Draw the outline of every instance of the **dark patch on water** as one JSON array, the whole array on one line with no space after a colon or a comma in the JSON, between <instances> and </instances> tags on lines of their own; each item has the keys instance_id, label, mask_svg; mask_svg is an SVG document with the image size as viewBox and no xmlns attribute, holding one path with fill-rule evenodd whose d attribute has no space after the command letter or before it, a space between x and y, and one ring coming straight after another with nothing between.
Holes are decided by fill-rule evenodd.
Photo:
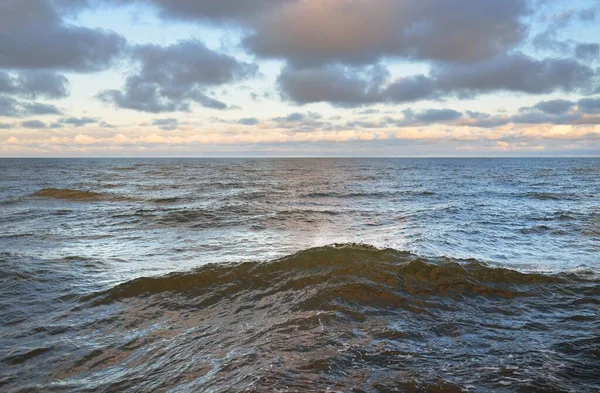
<instances>
[{"instance_id":1,"label":"dark patch on water","mask_svg":"<svg viewBox=\"0 0 600 393\"><path fill-rule=\"evenodd\" d=\"M85 191L66 189L47 188L39 191L31 195L35 197L45 198L60 199L78 201L98 201L102 200L106 198L103 194L89 191Z\"/></svg>"}]
</instances>

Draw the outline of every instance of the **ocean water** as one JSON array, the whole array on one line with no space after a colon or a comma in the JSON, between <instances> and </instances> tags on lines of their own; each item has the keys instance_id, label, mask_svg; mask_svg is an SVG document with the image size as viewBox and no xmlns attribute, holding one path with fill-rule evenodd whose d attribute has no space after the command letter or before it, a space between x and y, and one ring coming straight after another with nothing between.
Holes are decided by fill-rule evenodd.
<instances>
[{"instance_id":1,"label":"ocean water","mask_svg":"<svg viewBox=\"0 0 600 393\"><path fill-rule=\"evenodd\" d=\"M0 159L0 392L227 392L231 391L452 392L597 392L600 388L600 159Z\"/></svg>"}]
</instances>

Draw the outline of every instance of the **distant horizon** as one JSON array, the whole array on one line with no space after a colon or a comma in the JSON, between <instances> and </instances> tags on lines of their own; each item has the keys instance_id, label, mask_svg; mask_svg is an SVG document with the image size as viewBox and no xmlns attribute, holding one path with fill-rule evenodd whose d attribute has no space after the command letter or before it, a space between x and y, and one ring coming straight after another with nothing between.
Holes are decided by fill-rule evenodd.
<instances>
[{"instance_id":1,"label":"distant horizon","mask_svg":"<svg viewBox=\"0 0 600 393\"><path fill-rule=\"evenodd\" d=\"M0 156L0 159L96 159L600 159L600 156L541 156L446 156L262 156L241 155L237 156L5 156Z\"/></svg>"}]
</instances>

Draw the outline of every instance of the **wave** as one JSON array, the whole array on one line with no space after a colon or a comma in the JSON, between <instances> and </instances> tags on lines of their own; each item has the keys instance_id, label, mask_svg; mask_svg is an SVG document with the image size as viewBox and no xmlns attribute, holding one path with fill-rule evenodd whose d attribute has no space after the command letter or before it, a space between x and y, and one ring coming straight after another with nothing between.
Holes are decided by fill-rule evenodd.
<instances>
[{"instance_id":1,"label":"wave","mask_svg":"<svg viewBox=\"0 0 600 393\"><path fill-rule=\"evenodd\" d=\"M178 204L180 203L193 201L193 199L192 198L180 197L165 197L163 198L156 198L148 200L150 203L159 204Z\"/></svg>"},{"instance_id":2,"label":"wave","mask_svg":"<svg viewBox=\"0 0 600 393\"><path fill-rule=\"evenodd\" d=\"M57 314L52 320L32 318L28 330L18 334L37 338L0 359L3 363L25 369L50 369L63 391L285 391L314 391L330 385L339 391L411 391L418 392L475 391L596 391L598 370L597 308L600 303L600 280L587 270L553 274L527 273L492 266L473 259L424 258L409 252L348 243L308 249L268 262L205 265L193 271L131 280L109 289L85 295L67 288L73 287L64 274L40 273L37 268L25 275L4 275L20 263L14 254L0 252L0 259L15 262L0 264L0 284L11 283L15 297L26 290L48 288L39 295L46 299L56 291ZM19 308L8 308L7 327L18 332L25 318ZM81 266L95 262L78 256L66 256L57 263ZM17 374L9 387L19 385L25 377ZM47 300L36 307L45 311Z\"/></svg>"},{"instance_id":3,"label":"wave","mask_svg":"<svg viewBox=\"0 0 600 393\"><path fill-rule=\"evenodd\" d=\"M522 195L527 198L541 200L550 201L571 200L569 201L577 200L593 198L593 195L586 194L564 193L537 192L530 192Z\"/></svg>"},{"instance_id":4,"label":"wave","mask_svg":"<svg viewBox=\"0 0 600 393\"><path fill-rule=\"evenodd\" d=\"M425 259L411 253L392 249L379 249L372 246L359 244L338 244L330 246L309 249L271 262L207 265L189 273L175 273L163 277L141 278L122 284L107 291L95 294L90 298L96 304L104 304L135 297L144 297L174 293L190 297L205 298L205 306L217 303L227 297L253 293L259 295L300 291L312 294L310 298L303 297L303 305L311 304L316 307L325 307L331 299L360 303L364 306L383 307L394 304L407 296L428 296L458 298L462 297L511 298L522 296L530 296L536 285L551 285L573 280L574 276L524 273L504 268L492 267L475 260L455 260L447 258Z\"/></svg>"},{"instance_id":5,"label":"wave","mask_svg":"<svg viewBox=\"0 0 600 393\"><path fill-rule=\"evenodd\" d=\"M565 211L557 211L551 214L543 216L532 216L528 217L529 220L540 221L571 221L581 219L581 215L573 212Z\"/></svg>"},{"instance_id":6,"label":"wave","mask_svg":"<svg viewBox=\"0 0 600 393\"><path fill-rule=\"evenodd\" d=\"M151 379L153 365L159 363L165 389L225 391L312 391L323 386L333 386L340 391L416 391L422 392L471 391L593 391L600 369L597 365L598 341L592 333L598 326L594 307L600 304L599 279L585 271L556 274L526 273L490 266L476 260L456 260L449 258L423 258L408 252L356 244L339 244L309 249L270 262L207 265L190 272L151 278L140 278L77 300L78 307L85 312L105 317L93 324L98 331L118 332L124 329L123 340L133 339L134 352L122 348L122 340L111 347L82 354L79 361L62 366L67 376L92 371L102 376L115 360L131 356L135 378L116 379L113 386L133 386L134 382ZM194 384L180 386L190 364L198 366ZM518 379L511 379L514 370L530 370ZM208 368L195 361L201 358L211 362Z\"/></svg>"},{"instance_id":7,"label":"wave","mask_svg":"<svg viewBox=\"0 0 600 393\"><path fill-rule=\"evenodd\" d=\"M302 198L339 198L343 199L362 198L382 198L400 196L432 196L437 195L433 192L429 191L418 191L411 190L407 191L395 191L367 192L352 192L348 193L332 192L315 192L303 194L298 195Z\"/></svg>"}]
</instances>

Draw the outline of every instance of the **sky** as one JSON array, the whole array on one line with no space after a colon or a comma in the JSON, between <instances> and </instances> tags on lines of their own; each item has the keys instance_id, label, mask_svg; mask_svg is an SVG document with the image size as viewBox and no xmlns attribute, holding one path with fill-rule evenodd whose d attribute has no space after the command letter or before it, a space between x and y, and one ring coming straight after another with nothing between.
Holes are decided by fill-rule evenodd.
<instances>
[{"instance_id":1,"label":"sky","mask_svg":"<svg viewBox=\"0 0 600 393\"><path fill-rule=\"evenodd\" d=\"M91 0L0 0L0 157L217 156L600 156L600 0Z\"/></svg>"}]
</instances>

